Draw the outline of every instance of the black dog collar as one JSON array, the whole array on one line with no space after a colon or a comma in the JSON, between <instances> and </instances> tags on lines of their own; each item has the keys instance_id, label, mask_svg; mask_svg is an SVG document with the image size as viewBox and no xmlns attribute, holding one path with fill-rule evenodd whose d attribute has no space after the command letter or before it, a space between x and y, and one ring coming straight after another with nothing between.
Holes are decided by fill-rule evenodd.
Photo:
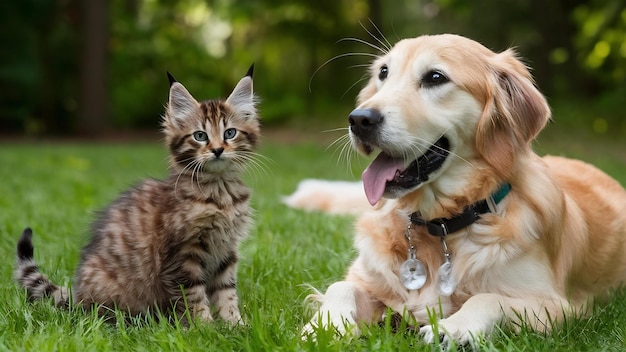
<instances>
[{"instance_id":1,"label":"black dog collar","mask_svg":"<svg viewBox=\"0 0 626 352\"><path fill-rule=\"evenodd\" d=\"M450 218L439 218L427 221L423 219L420 212L415 212L410 215L410 222L419 226L425 226L430 234L438 237L442 237L460 230L471 225L479 219L481 215L490 212L495 212L495 205L499 203L509 192L511 188L510 183L503 183L497 191L493 193L490 197L479 201L466 207L462 213Z\"/></svg>"}]
</instances>

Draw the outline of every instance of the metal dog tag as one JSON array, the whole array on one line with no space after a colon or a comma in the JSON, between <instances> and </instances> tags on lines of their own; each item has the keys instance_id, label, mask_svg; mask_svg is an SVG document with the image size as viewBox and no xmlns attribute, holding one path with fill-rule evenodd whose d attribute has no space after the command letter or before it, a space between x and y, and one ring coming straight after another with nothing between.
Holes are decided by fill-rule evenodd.
<instances>
[{"instance_id":1,"label":"metal dog tag","mask_svg":"<svg viewBox=\"0 0 626 352\"><path fill-rule=\"evenodd\" d=\"M421 288L425 284L427 276L426 270L422 262L417 259L413 258L409 258L401 265L399 270L403 285L410 290L415 290Z\"/></svg>"},{"instance_id":2,"label":"metal dog tag","mask_svg":"<svg viewBox=\"0 0 626 352\"><path fill-rule=\"evenodd\" d=\"M442 264L438 270L438 290L441 295L446 296L450 296L454 291L456 289L457 283L452 273L452 268L450 260L446 260L444 264Z\"/></svg>"}]
</instances>

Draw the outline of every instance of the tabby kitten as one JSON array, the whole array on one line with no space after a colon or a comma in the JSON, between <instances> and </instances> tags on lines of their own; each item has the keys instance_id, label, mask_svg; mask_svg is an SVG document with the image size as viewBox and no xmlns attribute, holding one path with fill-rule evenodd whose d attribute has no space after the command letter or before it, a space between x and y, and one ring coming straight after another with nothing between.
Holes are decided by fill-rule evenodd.
<instances>
[{"instance_id":1,"label":"tabby kitten","mask_svg":"<svg viewBox=\"0 0 626 352\"><path fill-rule=\"evenodd\" d=\"M246 76L241 79L227 99L197 102L187 90L170 75L169 100L162 124L166 142L170 152L170 171L167 180L147 179L124 193L100 214L92 225L90 242L83 248L74 280L72 300L88 308L96 305L101 313L117 308L134 315L157 311L180 316L188 306L193 317L212 321L212 305L222 319L234 323L241 323L236 284L238 246L252 225L251 210L248 205L250 190L240 181L245 162L251 158L259 138L260 124L255 104L251 67ZM16 278L20 285L26 288L29 300L52 296L58 306L67 305L70 299L67 288L57 286L41 273L33 258L32 232L27 228L18 242Z\"/></svg>"}]
</instances>

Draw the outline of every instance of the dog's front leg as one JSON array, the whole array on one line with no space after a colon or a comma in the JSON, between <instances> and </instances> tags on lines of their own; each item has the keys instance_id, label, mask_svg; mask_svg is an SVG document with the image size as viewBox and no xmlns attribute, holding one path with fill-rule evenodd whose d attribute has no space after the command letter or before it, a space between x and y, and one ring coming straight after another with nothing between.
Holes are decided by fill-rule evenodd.
<instances>
[{"instance_id":1,"label":"dog's front leg","mask_svg":"<svg viewBox=\"0 0 626 352\"><path fill-rule=\"evenodd\" d=\"M499 324L513 322L518 327L524 325L539 331L549 331L552 323L559 320L567 308L567 304L564 300L541 297L515 298L489 293L475 295L468 299L458 311L447 318L440 320L437 325L439 335L435 334L435 327L431 325L426 325L419 330L426 342L432 343L437 339L441 339L445 342L453 340L461 344L470 343L475 339L488 334Z\"/></svg>"},{"instance_id":2,"label":"dog's front leg","mask_svg":"<svg viewBox=\"0 0 626 352\"><path fill-rule=\"evenodd\" d=\"M376 319L377 315L379 320L382 313L382 304L373 299L353 282L347 281L340 281L332 284L327 290L325 294L315 294L310 296L321 304L317 312L308 324L303 327L302 332L303 338L307 335L314 335L317 327L325 329L334 328L339 334L344 335L347 333L358 336L360 331L357 325L360 323L370 323Z\"/></svg>"}]
</instances>

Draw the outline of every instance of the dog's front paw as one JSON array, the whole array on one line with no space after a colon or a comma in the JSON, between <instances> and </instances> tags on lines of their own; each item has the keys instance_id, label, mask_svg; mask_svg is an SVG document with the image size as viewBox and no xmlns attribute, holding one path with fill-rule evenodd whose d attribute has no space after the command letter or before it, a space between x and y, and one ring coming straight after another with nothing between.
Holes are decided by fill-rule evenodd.
<instances>
[{"instance_id":1,"label":"dog's front paw","mask_svg":"<svg viewBox=\"0 0 626 352\"><path fill-rule=\"evenodd\" d=\"M441 341L444 337L443 333L439 333L436 328L432 326L434 325L426 325L421 328L420 327L419 333L422 337L423 340L427 343L431 344L435 342L436 341Z\"/></svg>"},{"instance_id":2,"label":"dog's front paw","mask_svg":"<svg viewBox=\"0 0 626 352\"><path fill-rule=\"evenodd\" d=\"M484 332L479 329L473 329L466 324L458 324L446 319L441 319L436 325L427 325L422 327L419 332L425 342L433 344L431 343L439 342L446 346L453 342L459 345L471 344L475 343L477 338Z\"/></svg>"},{"instance_id":3,"label":"dog's front paw","mask_svg":"<svg viewBox=\"0 0 626 352\"><path fill-rule=\"evenodd\" d=\"M301 331L301 336L302 340L306 340L310 337L314 339L316 335L317 328L316 324L315 326L312 322L310 322L304 326Z\"/></svg>"},{"instance_id":4,"label":"dog's front paw","mask_svg":"<svg viewBox=\"0 0 626 352\"><path fill-rule=\"evenodd\" d=\"M336 337L353 336L359 336L360 331L356 324L352 319L348 319L341 317L335 317L335 319L329 316L323 319L321 315L318 315L302 328L301 333L302 340L305 340L310 337L314 339L320 329L327 330L333 330Z\"/></svg>"}]
</instances>

